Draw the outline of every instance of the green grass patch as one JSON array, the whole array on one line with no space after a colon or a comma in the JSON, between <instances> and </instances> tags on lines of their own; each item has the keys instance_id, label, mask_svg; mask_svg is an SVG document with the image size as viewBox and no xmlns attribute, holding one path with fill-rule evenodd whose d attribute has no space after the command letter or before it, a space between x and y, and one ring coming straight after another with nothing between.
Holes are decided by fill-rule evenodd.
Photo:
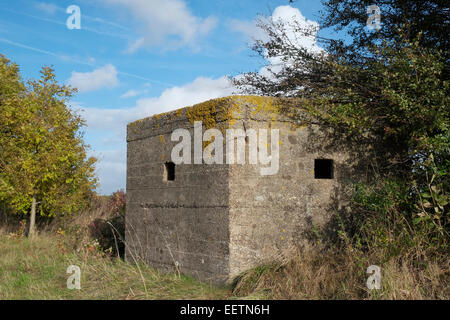
<instances>
[{"instance_id":1,"label":"green grass patch","mask_svg":"<svg viewBox=\"0 0 450 320\"><path fill-rule=\"evenodd\" d=\"M139 265L106 256L98 252L90 252L82 250L71 252L61 246L57 236L43 234L30 239L29 238L0 235L0 299L227 299L230 295L230 290L226 288L220 288L199 282L189 277L172 274L163 274L145 265ZM68 265L78 265L81 270L81 290L68 290L66 284L69 276L66 272Z\"/></svg>"}]
</instances>

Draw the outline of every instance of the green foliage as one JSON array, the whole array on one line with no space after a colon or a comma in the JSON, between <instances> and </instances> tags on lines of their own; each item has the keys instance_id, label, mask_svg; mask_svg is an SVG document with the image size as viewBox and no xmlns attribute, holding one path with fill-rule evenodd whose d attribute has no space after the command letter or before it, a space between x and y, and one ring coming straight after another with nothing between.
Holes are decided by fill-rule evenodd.
<instances>
[{"instance_id":1,"label":"green foliage","mask_svg":"<svg viewBox=\"0 0 450 320\"><path fill-rule=\"evenodd\" d=\"M448 39L448 9L442 2L428 1L419 5L412 1L383 1L380 5L382 12L383 26L379 33L366 29L367 14L365 10L370 3L366 1L341 1L327 0L325 4L326 10L322 18L326 26L348 30L351 38L348 43L323 38L327 52L315 53L299 47L292 40L292 32L298 37L307 36L314 30L305 30L298 21L260 21L260 27L268 34L264 40L256 41L253 49L264 58L276 58L284 62L281 66L268 67L269 75L251 72L234 80L235 85L250 93L278 96L291 96L303 98L302 107L319 122L335 129L335 133L342 133L349 145L365 143L374 169L373 176L363 183L352 186L351 213L340 216L340 235L347 245L357 246L364 250L377 249L386 258L418 246L427 247L426 252L442 253L447 251L450 229L449 211L450 137L450 119Z\"/></svg>"},{"instance_id":2,"label":"green foliage","mask_svg":"<svg viewBox=\"0 0 450 320\"><path fill-rule=\"evenodd\" d=\"M373 55L357 66L345 60L327 62L333 71L329 78L330 85L324 90L317 90L309 104L309 111L326 122L346 128L351 133L371 135L384 141L384 145L399 157L415 155L416 158L428 157L429 152L440 153L446 152L449 144L449 81L440 80L445 64L441 62L440 53L420 47L418 40L411 43L404 39L401 43L385 40L381 46L371 48ZM396 162L408 160L398 158Z\"/></svg>"},{"instance_id":3,"label":"green foliage","mask_svg":"<svg viewBox=\"0 0 450 320\"><path fill-rule=\"evenodd\" d=\"M72 96L74 89L57 83L53 70L47 67L42 68L40 80L31 80L25 83L20 78L18 67L3 56L0 60L0 126L2 133L0 137L0 198L13 208L16 213L29 213L33 197L38 201L38 212L43 216L53 216L66 214L79 210L85 206L86 200L96 183L94 172L95 158L86 158L86 147L80 130L84 124L80 116L66 106L68 99Z\"/></svg>"},{"instance_id":4,"label":"green foliage","mask_svg":"<svg viewBox=\"0 0 450 320\"><path fill-rule=\"evenodd\" d=\"M444 68L440 53L420 46L418 39L412 43L404 38L401 42L385 41L379 46L371 48L373 55L358 66L343 60L333 62L332 84L327 95L323 94L311 100L307 108L309 112L325 122L339 128L357 140L363 137L371 137L377 153L374 158L379 160L371 182L353 185L352 214L342 217L340 235L346 242L366 251L377 251L381 259L387 259L407 252L412 248L421 248L429 255L447 252L450 227L448 214L449 204L449 114L448 81L442 79Z\"/></svg>"},{"instance_id":5,"label":"green foliage","mask_svg":"<svg viewBox=\"0 0 450 320\"><path fill-rule=\"evenodd\" d=\"M426 48L436 48L443 51L447 60L450 46L448 34L450 22L448 18L450 9L446 1L436 0L419 1L415 0L384 0L380 1L366 0L323 0L324 9L322 13L320 24L322 28L333 28L338 31L343 30L349 35L350 40L344 44L343 41L332 41L326 50L335 54L341 54L357 60L360 54L368 53L367 48L383 39L400 40L398 29L407 24L407 39L411 41L416 38L418 34L425 33L420 42L420 46ZM367 8L371 5L376 5L380 8L381 22L381 28L375 32L366 27L368 17Z\"/></svg>"},{"instance_id":6,"label":"green foliage","mask_svg":"<svg viewBox=\"0 0 450 320\"><path fill-rule=\"evenodd\" d=\"M112 259L94 250L85 249L67 252L61 244L65 244L66 236L62 231L55 234L42 234L32 239L10 235L0 234L0 296L5 300L20 299L58 300L65 299L73 299L77 300L88 299L130 300L155 299L226 299L231 293L225 288L217 288L210 285L201 283L189 277L176 275L172 273L162 274L146 265L129 263L116 259ZM68 265L76 265L81 267L81 290L68 290L66 284L69 276L66 272Z\"/></svg>"},{"instance_id":7,"label":"green foliage","mask_svg":"<svg viewBox=\"0 0 450 320\"><path fill-rule=\"evenodd\" d=\"M89 224L89 232L90 236L98 241L101 249L107 252L109 251L113 256L119 256L124 258L125 252L125 220L126 198L126 193L122 190L118 190L108 197L106 207L107 217L97 218Z\"/></svg>"},{"instance_id":8,"label":"green foliage","mask_svg":"<svg viewBox=\"0 0 450 320\"><path fill-rule=\"evenodd\" d=\"M402 248L411 246L410 242L412 234L412 224L413 214L411 210L408 206L410 202L410 196L405 190L405 185L403 181L382 179L375 185L369 185L359 184L355 185L355 190L353 196L354 203L351 221L341 224L346 227L341 230L341 235L354 237L351 242L356 244L360 249L384 251L384 258L386 259L393 255L397 255ZM400 203L404 205L400 210L399 206ZM352 226L353 230L349 230L349 226Z\"/></svg>"}]
</instances>

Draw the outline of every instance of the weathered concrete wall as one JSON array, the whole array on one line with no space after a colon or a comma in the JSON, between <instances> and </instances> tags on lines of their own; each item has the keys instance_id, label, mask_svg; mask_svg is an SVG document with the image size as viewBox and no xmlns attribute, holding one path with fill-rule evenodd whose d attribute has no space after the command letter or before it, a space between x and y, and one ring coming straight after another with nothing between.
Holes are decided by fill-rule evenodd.
<instances>
[{"instance_id":1,"label":"weathered concrete wall","mask_svg":"<svg viewBox=\"0 0 450 320\"><path fill-rule=\"evenodd\" d=\"M260 168L268 165L231 165L229 181L230 189L229 201L230 213L230 276L232 277L251 267L278 258L282 251L305 242L306 233L316 226L323 225L331 216L334 206L338 205L340 167L349 159L344 150L325 150L323 140L324 136L318 126L304 123L295 123L288 117L280 115L268 119L267 115L260 115L250 104L247 108L247 117L235 122L234 128L261 129L280 129L279 144L279 170L277 174L264 176L260 175ZM334 160L334 179L314 179L314 159L325 159Z\"/></svg>"},{"instance_id":2,"label":"weathered concrete wall","mask_svg":"<svg viewBox=\"0 0 450 320\"><path fill-rule=\"evenodd\" d=\"M149 264L161 270L179 270L183 273L189 274L206 281L220 282L228 279L229 267L228 261L229 251L228 190L228 167L216 165L176 165L176 177L174 181L163 181L164 162L169 161L172 148L176 142L171 142L171 132L177 128L186 128L192 131L192 126L183 111L146 119L128 125L127 178L127 200L126 229L127 261L139 257Z\"/></svg>"},{"instance_id":3,"label":"weathered concrete wall","mask_svg":"<svg viewBox=\"0 0 450 320\"><path fill-rule=\"evenodd\" d=\"M195 106L138 121L128 126L126 239L127 245L127 259L131 259L133 254L141 257L149 264L163 270L173 270L176 265L181 271L206 281L222 282L259 263L272 259L291 246L300 244L305 241L305 234L316 226L325 224L336 209L343 205L341 199L341 181L354 173L352 156L345 146L330 139L333 134L324 128L311 123L295 100L282 100L271 98L238 96L209 101ZM177 165L175 181L163 181L164 163L170 160L171 151L176 142L171 142L170 136L174 129L183 128L189 129L193 138L193 121L203 121L205 130L209 128L219 128L225 133L225 128L256 129L280 129L279 145L280 149L279 170L275 175L261 176L259 169L266 166L248 164ZM334 160L334 179L314 179L314 160L324 158Z\"/></svg>"}]
</instances>

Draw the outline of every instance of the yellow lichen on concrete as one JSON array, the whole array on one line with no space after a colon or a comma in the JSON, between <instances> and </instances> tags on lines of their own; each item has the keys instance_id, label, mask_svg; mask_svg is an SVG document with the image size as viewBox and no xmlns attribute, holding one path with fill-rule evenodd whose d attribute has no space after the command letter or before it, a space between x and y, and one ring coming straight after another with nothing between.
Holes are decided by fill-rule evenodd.
<instances>
[{"instance_id":1,"label":"yellow lichen on concrete","mask_svg":"<svg viewBox=\"0 0 450 320\"><path fill-rule=\"evenodd\" d=\"M230 97L214 99L186 108L186 115L190 122L198 121L202 121L205 125L207 129L215 127L217 128L219 122L226 122L228 127L233 125L236 120L242 119L243 106L251 107L251 111L253 114L260 113L271 116L272 121L282 110L281 104L277 103L277 99L271 97L251 96L230 96Z\"/></svg>"},{"instance_id":2,"label":"yellow lichen on concrete","mask_svg":"<svg viewBox=\"0 0 450 320\"><path fill-rule=\"evenodd\" d=\"M215 128L220 130L224 133L227 128L233 127L236 121L244 119L244 115L252 117L259 115L270 123L286 117L296 121L292 125L292 129L303 126L299 121L300 109L298 106L298 100L248 95L237 95L221 98L213 99L191 106L164 113L153 115L155 127L160 128L160 123L164 123L163 119L172 120L183 117L183 112L192 125L195 121L201 121L206 129ZM138 131L140 122L150 119L146 118L129 124L129 126L136 126ZM137 131L133 127L133 132Z\"/></svg>"},{"instance_id":3,"label":"yellow lichen on concrete","mask_svg":"<svg viewBox=\"0 0 450 320\"><path fill-rule=\"evenodd\" d=\"M254 115L258 113L261 113L266 115L275 116L280 113L281 108L277 103L273 103L275 102L274 98L270 97L254 96L234 96L233 99L235 105L248 105L251 109L251 115Z\"/></svg>"},{"instance_id":4,"label":"yellow lichen on concrete","mask_svg":"<svg viewBox=\"0 0 450 320\"><path fill-rule=\"evenodd\" d=\"M203 103L199 104L186 108L186 115L189 121L193 123L196 121L202 121L207 129L217 127L217 114L216 107L223 99L213 99L215 100L210 100Z\"/></svg>"},{"instance_id":5,"label":"yellow lichen on concrete","mask_svg":"<svg viewBox=\"0 0 450 320\"><path fill-rule=\"evenodd\" d=\"M233 103L234 97L228 97L224 98L213 99L190 107L185 108L186 116L190 122L201 121L206 128L207 129L215 128L219 130L224 134L226 129L230 128L234 124L237 117L239 117L241 110L240 106Z\"/></svg>"}]
</instances>

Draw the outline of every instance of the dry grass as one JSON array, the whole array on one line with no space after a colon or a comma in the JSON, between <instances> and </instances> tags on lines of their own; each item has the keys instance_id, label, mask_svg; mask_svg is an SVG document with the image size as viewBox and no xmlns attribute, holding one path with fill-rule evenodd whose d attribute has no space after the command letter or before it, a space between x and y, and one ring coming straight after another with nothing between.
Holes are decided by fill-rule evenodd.
<instances>
[{"instance_id":1,"label":"dry grass","mask_svg":"<svg viewBox=\"0 0 450 320\"><path fill-rule=\"evenodd\" d=\"M250 295L270 299L450 299L450 268L448 262L427 261L426 265L418 267L412 264L413 259L404 256L391 259L384 263L380 263L375 257L365 259L360 253L350 249L338 250L329 249L320 252L316 250L304 249L289 252L286 256L291 257L280 262L258 267L243 273L234 283L233 295L246 296ZM369 275L365 273L370 264L380 265L381 269L381 290L369 290L365 284Z\"/></svg>"},{"instance_id":2,"label":"dry grass","mask_svg":"<svg viewBox=\"0 0 450 320\"><path fill-rule=\"evenodd\" d=\"M192 278L175 273L163 274L148 266L140 263L135 259L124 261L113 254L106 253L92 233L92 227L95 221L108 221L118 213L111 208L111 197L96 197L87 211L75 216L59 217L50 223L40 224L40 231L36 237L30 238L25 237L27 226L20 223L21 217L1 215L2 221L0 225L0 299L225 299L230 297L230 289L225 287L216 287L196 281ZM69 265L79 266L81 270L81 290L67 290L66 282L69 275L66 271Z\"/></svg>"},{"instance_id":3,"label":"dry grass","mask_svg":"<svg viewBox=\"0 0 450 320\"><path fill-rule=\"evenodd\" d=\"M143 264L128 262L105 254L90 232L90 227L95 220L112 218L107 198L99 198L89 212L73 217L67 217L46 226L36 238L32 239L21 236L19 219L10 218L13 222L0 227L0 299L236 299L440 299L450 299L450 268L448 256L432 257L425 249L415 248L390 259L381 258L385 254L376 251L365 253L353 248L329 249L293 248L282 253L278 261L251 269L235 279L232 288L219 288L197 282L176 272L169 274L162 274ZM66 270L69 265L78 265L82 270L81 290L67 290L66 285L67 276ZM381 267L381 290L371 290L366 287L367 267L373 264Z\"/></svg>"},{"instance_id":4,"label":"dry grass","mask_svg":"<svg viewBox=\"0 0 450 320\"><path fill-rule=\"evenodd\" d=\"M75 250L67 246L65 233L60 231L55 233L42 233L32 239L11 234L0 234L0 299L233 299L237 298L244 299L450 299L449 281L450 269L448 261L428 260L420 265L413 264L414 256L401 256L382 263L378 262L376 256L366 258L355 250L349 249L339 251L330 249L321 251L309 249L294 249L284 252L280 261L254 268L244 273L235 280L232 290L199 283L191 278L176 274L162 274L145 265L127 262L117 258L109 257L91 245L80 247ZM370 264L380 265L382 278L380 290L369 291L366 286L367 275L366 270ZM78 265L81 269L81 290L67 290L66 285L67 277L66 270L69 265Z\"/></svg>"},{"instance_id":5,"label":"dry grass","mask_svg":"<svg viewBox=\"0 0 450 320\"><path fill-rule=\"evenodd\" d=\"M200 283L188 277L171 274L162 274L147 266L128 263L116 258L110 258L99 252L88 248L75 251L71 251L64 247L60 234L41 234L32 239L2 234L0 238L0 299L7 299L223 299L228 297L230 291L225 288L219 288ZM81 270L81 290L69 290L66 286L66 281L69 276L66 272L68 265L78 265Z\"/></svg>"}]
</instances>

